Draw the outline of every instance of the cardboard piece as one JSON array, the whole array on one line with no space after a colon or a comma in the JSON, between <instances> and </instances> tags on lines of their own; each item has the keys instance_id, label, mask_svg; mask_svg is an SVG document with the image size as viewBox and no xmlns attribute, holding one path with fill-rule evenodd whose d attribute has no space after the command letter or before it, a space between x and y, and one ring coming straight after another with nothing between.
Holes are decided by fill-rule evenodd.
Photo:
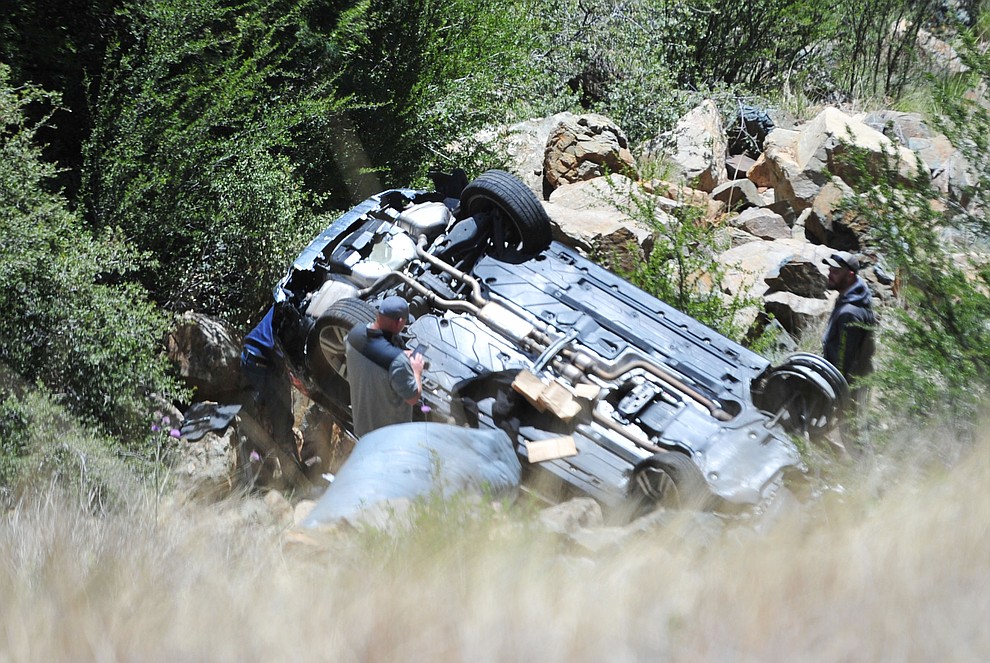
<instances>
[{"instance_id":1,"label":"cardboard piece","mask_svg":"<svg viewBox=\"0 0 990 663\"><path fill-rule=\"evenodd\" d=\"M530 463L534 463L576 455L577 451L573 437L569 435L544 440L532 441L526 440L527 455Z\"/></svg>"}]
</instances>

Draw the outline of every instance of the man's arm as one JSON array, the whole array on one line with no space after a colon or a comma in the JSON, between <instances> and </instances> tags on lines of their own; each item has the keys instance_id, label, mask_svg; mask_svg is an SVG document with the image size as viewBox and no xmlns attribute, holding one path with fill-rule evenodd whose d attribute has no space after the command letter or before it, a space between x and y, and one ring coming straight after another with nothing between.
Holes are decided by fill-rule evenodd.
<instances>
[{"instance_id":1,"label":"man's arm","mask_svg":"<svg viewBox=\"0 0 990 663\"><path fill-rule=\"evenodd\" d=\"M406 351L409 358L409 363L412 368L416 386L416 394L406 399L406 402L411 405L416 403L420 399L422 391L422 372L425 362L424 355Z\"/></svg>"},{"instance_id":2,"label":"man's arm","mask_svg":"<svg viewBox=\"0 0 990 663\"><path fill-rule=\"evenodd\" d=\"M393 390L407 403L411 405L416 403L420 399L422 386L421 378L424 362L423 356L413 357L408 350L397 355L389 368L389 380Z\"/></svg>"},{"instance_id":3,"label":"man's arm","mask_svg":"<svg viewBox=\"0 0 990 663\"><path fill-rule=\"evenodd\" d=\"M850 371L854 369L861 345L864 341L867 330L863 327L863 323L854 315L843 315L837 322L839 328L838 367L843 375L848 378Z\"/></svg>"}]
</instances>

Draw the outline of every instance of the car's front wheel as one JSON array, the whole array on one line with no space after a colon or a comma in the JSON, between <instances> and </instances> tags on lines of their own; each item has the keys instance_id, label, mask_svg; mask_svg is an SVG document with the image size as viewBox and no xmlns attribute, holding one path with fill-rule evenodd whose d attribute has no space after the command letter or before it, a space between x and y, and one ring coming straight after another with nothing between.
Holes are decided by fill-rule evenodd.
<instances>
[{"instance_id":1,"label":"car's front wheel","mask_svg":"<svg viewBox=\"0 0 990 663\"><path fill-rule=\"evenodd\" d=\"M502 262L519 263L531 259L549 247L552 240L552 232L550 219L536 195L520 180L507 172L499 170L488 170L465 187L460 198L461 210L471 216L486 214L491 217L491 232L488 253Z\"/></svg>"},{"instance_id":2,"label":"car's front wheel","mask_svg":"<svg viewBox=\"0 0 990 663\"><path fill-rule=\"evenodd\" d=\"M672 451L662 451L642 461L634 468L632 476L632 486L642 500L650 506L689 510L706 510L711 504L713 496L699 468L687 455Z\"/></svg>"},{"instance_id":3,"label":"car's front wheel","mask_svg":"<svg viewBox=\"0 0 990 663\"><path fill-rule=\"evenodd\" d=\"M361 300L353 298L344 298L332 304L322 316L318 319L308 337L306 355L310 372L318 382L327 378L337 376L346 380L345 340L348 333L357 325L370 323L375 320L376 312L373 306Z\"/></svg>"}]
</instances>

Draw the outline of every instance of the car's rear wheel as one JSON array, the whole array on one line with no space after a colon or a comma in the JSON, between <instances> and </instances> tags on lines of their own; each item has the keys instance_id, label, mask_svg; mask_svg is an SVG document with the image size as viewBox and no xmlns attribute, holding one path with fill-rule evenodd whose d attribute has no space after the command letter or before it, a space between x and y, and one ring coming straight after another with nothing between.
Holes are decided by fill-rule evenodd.
<instances>
[{"instance_id":1,"label":"car's rear wheel","mask_svg":"<svg viewBox=\"0 0 990 663\"><path fill-rule=\"evenodd\" d=\"M488 170L465 187L460 198L461 209L469 215L490 214L492 219L489 254L502 262L519 263L531 259L549 247L552 240L552 233L550 220L541 203L527 186L511 174L500 170Z\"/></svg>"},{"instance_id":2,"label":"car's rear wheel","mask_svg":"<svg viewBox=\"0 0 990 663\"><path fill-rule=\"evenodd\" d=\"M780 365L769 369L756 386L753 392L754 403L761 409L778 417L786 431L797 434L806 434L812 438L820 437L833 428L848 398L848 385L839 370L820 356L809 353L797 353L790 356Z\"/></svg>"},{"instance_id":3,"label":"car's rear wheel","mask_svg":"<svg viewBox=\"0 0 990 663\"><path fill-rule=\"evenodd\" d=\"M699 468L686 454L670 451L664 451L640 462L633 470L632 481L633 488L649 506L689 510L705 510L710 506L713 496Z\"/></svg>"},{"instance_id":4,"label":"car's rear wheel","mask_svg":"<svg viewBox=\"0 0 990 663\"><path fill-rule=\"evenodd\" d=\"M332 304L322 316L318 319L308 337L306 355L310 372L317 381L325 380L329 377L338 376L346 380L346 367L345 340L348 333L358 324L367 324L375 320L376 312L373 306L361 300L353 298L344 298Z\"/></svg>"}]
</instances>

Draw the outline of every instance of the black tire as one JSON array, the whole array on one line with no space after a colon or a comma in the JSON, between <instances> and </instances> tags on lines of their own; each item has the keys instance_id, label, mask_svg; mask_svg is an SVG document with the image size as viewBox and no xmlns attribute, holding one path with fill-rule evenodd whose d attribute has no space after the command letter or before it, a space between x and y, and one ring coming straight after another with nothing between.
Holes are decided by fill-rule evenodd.
<instances>
[{"instance_id":1,"label":"black tire","mask_svg":"<svg viewBox=\"0 0 990 663\"><path fill-rule=\"evenodd\" d=\"M847 382L838 368L819 355L804 352L791 354L782 365L786 366L803 367L824 378L835 393L840 404L845 403L849 395L849 388Z\"/></svg>"},{"instance_id":2,"label":"black tire","mask_svg":"<svg viewBox=\"0 0 990 663\"><path fill-rule=\"evenodd\" d=\"M795 434L806 434L812 439L820 438L834 427L848 399L849 392L848 385L839 371L822 357L809 353L797 353L790 356L781 364L768 370L753 392L754 403L761 409L775 416L779 415L781 423L788 432Z\"/></svg>"},{"instance_id":3,"label":"black tire","mask_svg":"<svg viewBox=\"0 0 990 663\"><path fill-rule=\"evenodd\" d=\"M351 298L347 298L334 302L316 322L308 337L306 353L308 367L312 376L319 382L335 377L346 379L346 362L344 341L347 334L357 325L373 322L376 317L376 311L373 306L362 300Z\"/></svg>"},{"instance_id":4,"label":"black tire","mask_svg":"<svg viewBox=\"0 0 990 663\"><path fill-rule=\"evenodd\" d=\"M493 215L489 254L501 262L518 263L534 258L549 247L552 240L551 222L542 205L533 192L520 180L507 172L499 170L489 170L468 184L460 195L460 210L470 216L486 213Z\"/></svg>"},{"instance_id":5,"label":"black tire","mask_svg":"<svg viewBox=\"0 0 990 663\"><path fill-rule=\"evenodd\" d=\"M701 471L691 458L684 454L666 450L640 462L633 470L632 481L633 488L646 503L653 507L662 507L685 510L707 510L712 503L713 497Z\"/></svg>"}]
</instances>

